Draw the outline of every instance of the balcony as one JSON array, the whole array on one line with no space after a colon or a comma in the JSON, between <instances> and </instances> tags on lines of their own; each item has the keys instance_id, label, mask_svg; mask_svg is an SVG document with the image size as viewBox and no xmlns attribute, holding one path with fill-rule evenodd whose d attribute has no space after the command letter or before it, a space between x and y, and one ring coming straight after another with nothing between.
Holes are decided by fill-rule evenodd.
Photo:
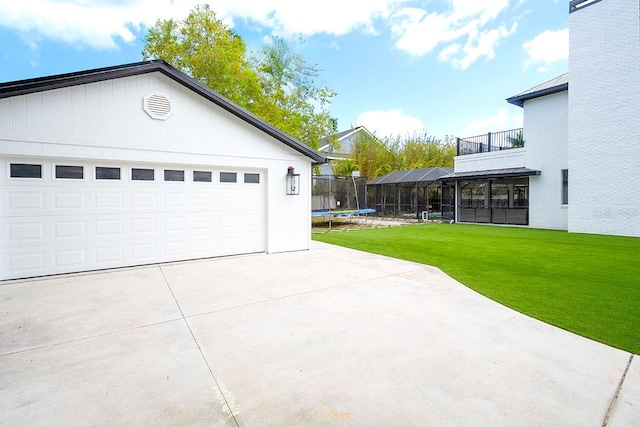
<instances>
[{"instance_id":1,"label":"balcony","mask_svg":"<svg viewBox=\"0 0 640 427\"><path fill-rule=\"evenodd\" d=\"M505 150L524 147L523 130L522 128L508 130L494 133L489 133L472 137L456 138L457 146L457 156Z\"/></svg>"}]
</instances>

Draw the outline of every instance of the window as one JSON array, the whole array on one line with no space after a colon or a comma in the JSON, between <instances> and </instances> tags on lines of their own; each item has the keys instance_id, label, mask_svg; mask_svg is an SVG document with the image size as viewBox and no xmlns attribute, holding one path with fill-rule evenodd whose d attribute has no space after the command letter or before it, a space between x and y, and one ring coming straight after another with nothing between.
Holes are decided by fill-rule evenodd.
<instances>
[{"instance_id":1,"label":"window","mask_svg":"<svg viewBox=\"0 0 640 427\"><path fill-rule=\"evenodd\" d=\"M164 181L184 181L184 171L182 170L164 170Z\"/></svg>"},{"instance_id":2,"label":"window","mask_svg":"<svg viewBox=\"0 0 640 427\"><path fill-rule=\"evenodd\" d=\"M120 168L114 167L96 167L96 180L120 180Z\"/></svg>"},{"instance_id":3,"label":"window","mask_svg":"<svg viewBox=\"0 0 640 427\"><path fill-rule=\"evenodd\" d=\"M562 178L562 205L567 205L568 203L568 179L569 179L568 175L568 171L567 169L563 169L561 170Z\"/></svg>"},{"instance_id":4,"label":"window","mask_svg":"<svg viewBox=\"0 0 640 427\"><path fill-rule=\"evenodd\" d=\"M212 182L212 172L206 171L193 171L193 182Z\"/></svg>"},{"instance_id":5,"label":"window","mask_svg":"<svg viewBox=\"0 0 640 427\"><path fill-rule=\"evenodd\" d=\"M244 183L248 183L257 184L260 182L260 175L257 173L245 173L244 176Z\"/></svg>"},{"instance_id":6,"label":"window","mask_svg":"<svg viewBox=\"0 0 640 427\"><path fill-rule=\"evenodd\" d=\"M234 172L220 172L220 182L223 183L233 183L237 182L237 174Z\"/></svg>"},{"instance_id":7,"label":"window","mask_svg":"<svg viewBox=\"0 0 640 427\"><path fill-rule=\"evenodd\" d=\"M154 169L150 169L132 168L131 171L131 179L135 181L154 181Z\"/></svg>"},{"instance_id":8,"label":"window","mask_svg":"<svg viewBox=\"0 0 640 427\"><path fill-rule=\"evenodd\" d=\"M55 177L58 179L84 179L83 170L83 166L76 166L56 165L55 170Z\"/></svg>"},{"instance_id":9,"label":"window","mask_svg":"<svg viewBox=\"0 0 640 427\"><path fill-rule=\"evenodd\" d=\"M10 163L10 178L42 178L42 165L38 164L18 164Z\"/></svg>"}]
</instances>

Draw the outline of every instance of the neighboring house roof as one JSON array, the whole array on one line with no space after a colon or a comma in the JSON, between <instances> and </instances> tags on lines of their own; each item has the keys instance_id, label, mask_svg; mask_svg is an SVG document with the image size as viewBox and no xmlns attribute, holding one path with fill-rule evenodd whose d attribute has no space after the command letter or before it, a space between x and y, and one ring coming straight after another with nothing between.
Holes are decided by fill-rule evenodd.
<instances>
[{"instance_id":1,"label":"neighboring house roof","mask_svg":"<svg viewBox=\"0 0 640 427\"><path fill-rule=\"evenodd\" d=\"M200 95L237 117L259 129L274 138L304 155L314 160L315 163L325 163L327 159L319 153L237 105L211 89L162 60L151 60L140 62L77 72L4 83L0 83L0 99L32 93L91 83L149 73L159 72Z\"/></svg>"},{"instance_id":2,"label":"neighboring house roof","mask_svg":"<svg viewBox=\"0 0 640 427\"><path fill-rule=\"evenodd\" d=\"M433 167L429 168L425 168L409 170L396 171L380 177L375 178L367 182L367 185L394 184L418 182L430 182L438 180L443 175L451 174L453 170L452 168Z\"/></svg>"},{"instance_id":3,"label":"neighboring house roof","mask_svg":"<svg viewBox=\"0 0 640 427\"><path fill-rule=\"evenodd\" d=\"M441 176L437 179L442 180L455 180L453 181L468 179L483 179L500 178L519 177L537 175L541 175L540 171L522 167L517 168L512 168L489 170L474 171L450 173L450 174Z\"/></svg>"},{"instance_id":4,"label":"neighboring house roof","mask_svg":"<svg viewBox=\"0 0 640 427\"><path fill-rule=\"evenodd\" d=\"M337 136L338 142L341 143L341 147L337 150L332 149L331 144L327 143L328 137L326 137L320 142L320 146L319 151L325 154L329 155L331 154L338 155L342 154L348 156L350 152L351 146L347 147L342 144L343 141L347 140L355 134L359 132L364 132L372 138L376 137L363 126L358 126L358 127L343 131L339 132Z\"/></svg>"},{"instance_id":5,"label":"neighboring house roof","mask_svg":"<svg viewBox=\"0 0 640 427\"><path fill-rule=\"evenodd\" d=\"M525 101L536 98L568 90L568 72L562 75L517 94L507 99L507 102L520 107L523 107Z\"/></svg>"}]
</instances>

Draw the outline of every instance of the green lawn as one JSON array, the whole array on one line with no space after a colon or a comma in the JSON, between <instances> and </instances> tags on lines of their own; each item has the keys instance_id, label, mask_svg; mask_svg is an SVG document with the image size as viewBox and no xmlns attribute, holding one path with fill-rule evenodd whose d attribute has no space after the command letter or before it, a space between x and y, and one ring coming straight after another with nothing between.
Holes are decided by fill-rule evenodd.
<instances>
[{"instance_id":1,"label":"green lawn","mask_svg":"<svg viewBox=\"0 0 640 427\"><path fill-rule=\"evenodd\" d=\"M570 331L636 354L640 354L640 238L579 234L548 230L455 224L425 224L412 226L323 233L313 235L314 240L436 266L462 283L484 295L518 311Z\"/></svg>"}]
</instances>

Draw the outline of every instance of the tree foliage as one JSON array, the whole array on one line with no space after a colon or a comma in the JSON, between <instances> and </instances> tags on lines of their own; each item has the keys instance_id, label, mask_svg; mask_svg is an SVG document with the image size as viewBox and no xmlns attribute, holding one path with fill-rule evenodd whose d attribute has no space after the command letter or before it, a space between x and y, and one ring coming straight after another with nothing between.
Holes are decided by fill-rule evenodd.
<instances>
[{"instance_id":1,"label":"tree foliage","mask_svg":"<svg viewBox=\"0 0 640 427\"><path fill-rule=\"evenodd\" d=\"M195 7L184 20L160 20L146 33L143 54L144 59L161 58L220 94L278 128L316 149L323 137L329 136L329 142L335 143L337 131L336 120L330 116L328 107L335 93L320 81L318 68L307 63L303 56L296 52L282 39L275 39L263 46L258 56L250 57L243 39L225 25L206 4Z\"/></svg>"},{"instance_id":2,"label":"tree foliage","mask_svg":"<svg viewBox=\"0 0 640 427\"><path fill-rule=\"evenodd\" d=\"M247 50L244 41L217 18L215 12L207 5L195 7L184 20L160 20L146 33L143 54L144 59L161 58L205 85L234 102L250 110L254 102L259 101L260 89L258 76L246 58Z\"/></svg>"},{"instance_id":3,"label":"tree foliage","mask_svg":"<svg viewBox=\"0 0 640 427\"><path fill-rule=\"evenodd\" d=\"M517 136L511 136L507 137L507 139L511 144L513 149L514 148L519 148L524 147L525 141L524 139L522 130L521 130L515 135Z\"/></svg>"},{"instance_id":4,"label":"tree foliage","mask_svg":"<svg viewBox=\"0 0 640 427\"><path fill-rule=\"evenodd\" d=\"M384 175L393 171L434 167L453 167L453 159L456 154L456 146L452 139L447 137L444 142L425 133L417 134L411 136L390 138L381 140L365 135L360 135L353 144L350 158L359 168L362 176L367 176L369 179Z\"/></svg>"},{"instance_id":5,"label":"tree foliage","mask_svg":"<svg viewBox=\"0 0 640 427\"><path fill-rule=\"evenodd\" d=\"M341 160L331 164L334 175L351 176L355 171L359 171L358 165L350 159L344 159L346 160Z\"/></svg>"},{"instance_id":6,"label":"tree foliage","mask_svg":"<svg viewBox=\"0 0 640 427\"><path fill-rule=\"evenodd\" d=\"M317 66L309 65L301 54L293 51L290 45L282 38L275 38L269 43L262 46L260 54L254 61L258 73L265 102L258 114L273 125L305 142L316 150L324 136L330 135L329 143L337 144L337 121L330 116L328 108L335 93L319 80L320 72Z\"/></svg>"}]
</instances>

